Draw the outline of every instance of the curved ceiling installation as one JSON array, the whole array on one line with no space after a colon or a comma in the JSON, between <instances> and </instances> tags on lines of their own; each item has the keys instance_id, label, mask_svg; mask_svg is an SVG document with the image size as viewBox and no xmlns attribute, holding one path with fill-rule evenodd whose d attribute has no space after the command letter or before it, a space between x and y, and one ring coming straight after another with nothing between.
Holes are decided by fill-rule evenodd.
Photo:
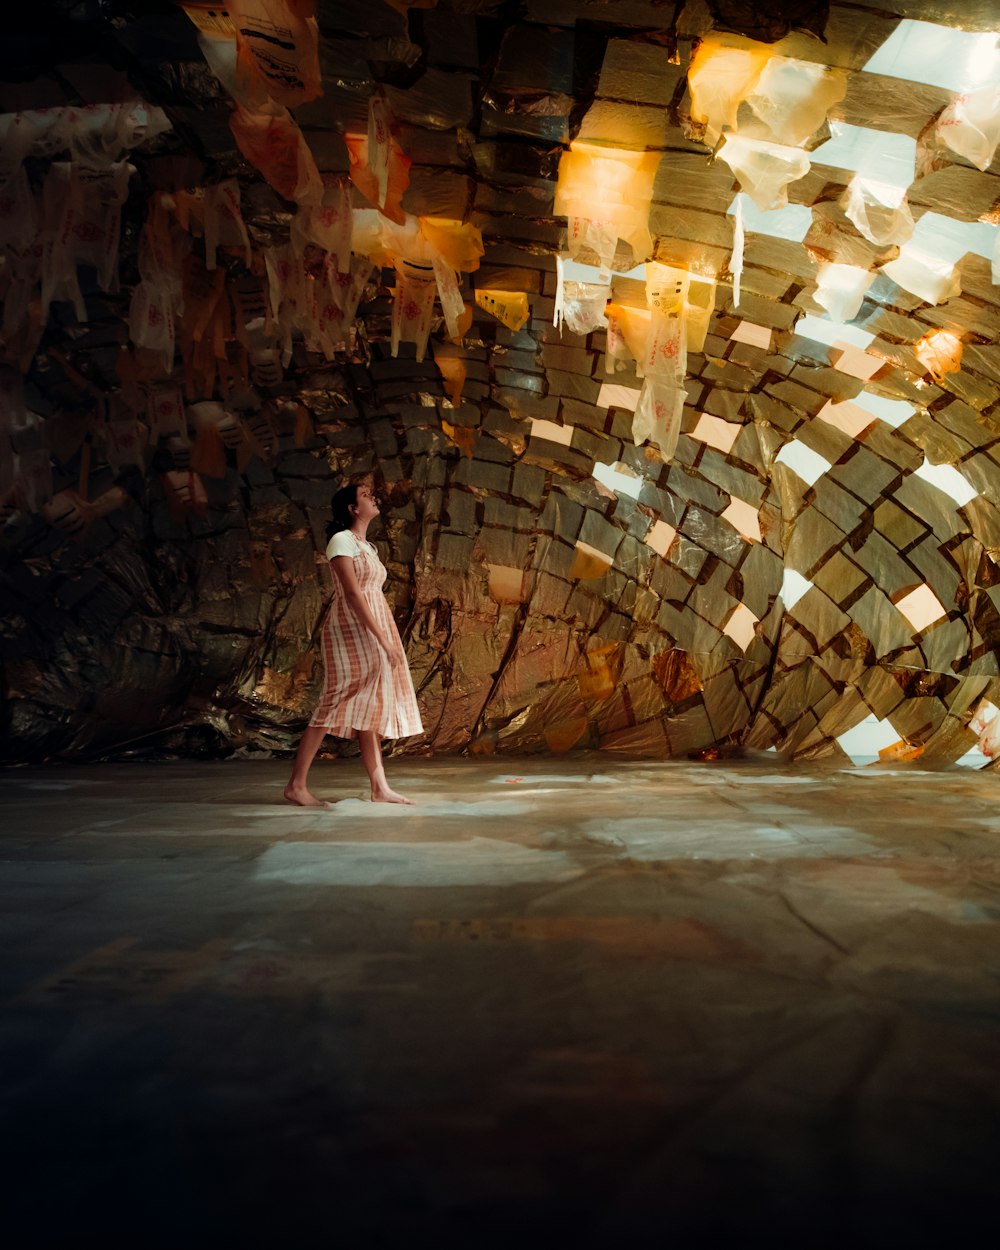
<instances>
[{"instance_id":1,"label":"curved ceiling installation","mask_svg":"<svg viewBox=\"0 0 1000 1250\"><path fill-rule=\"evenodd\" d=\"M230 6L160 3L62 4L59 26L23 14L5 45L0 115L0 501L5 758L285 749L313 703L320 678L316 638L330 582L322 557L331 491L346 478L369 475L385 499L381 544L428 731L406 749L483 752L594 749L664 758L772 747L793 757L858 754L859 733L885 758L958 760L987 735L1000 700L1000 284L1000 56L993 3L877 5L634 0L235 0Z\"/></svg>"}]
</instances>

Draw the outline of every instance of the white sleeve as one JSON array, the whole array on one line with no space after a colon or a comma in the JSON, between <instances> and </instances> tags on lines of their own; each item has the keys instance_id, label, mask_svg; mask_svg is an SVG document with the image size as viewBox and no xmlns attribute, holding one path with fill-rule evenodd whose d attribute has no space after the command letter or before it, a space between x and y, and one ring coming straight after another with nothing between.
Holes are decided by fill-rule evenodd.
<instances>
[{"instance_id":1,"label":"white sleeve","mask_svg":"<svg viewBox=\"0 0 1000 1250\"><path fill-rule=\"evenodd\" d=\"M357 544L349 530L341 530L334 534L326 547L326 557L330 560L339 556L355 557L357 553Z\"/></svg>"}]
</instances>

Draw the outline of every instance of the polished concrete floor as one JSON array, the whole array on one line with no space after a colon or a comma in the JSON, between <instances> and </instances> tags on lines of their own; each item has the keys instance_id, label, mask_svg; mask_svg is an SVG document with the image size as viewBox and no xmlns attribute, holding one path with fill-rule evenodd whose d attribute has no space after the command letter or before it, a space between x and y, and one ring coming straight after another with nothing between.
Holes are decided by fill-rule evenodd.
<instances>
[{"instance_id":1,"label":"polished concrete floor","mask_svg":"<svg viewBox=\"0 0 1000 1250\"><path fill-rule=\"evenodd\" d=\"M336 803L330 812L292 809L278 801L286 767L278 761L61 766L4 773L0 876L2 1212L5 1245L170 1247L751 1245L964 1247L995 1236L1000 1110L1000 783L994 773L902 767L843 771L749 763L659 765L574 755L557 759L390 761L390 778L420 802L411 810L369 804L356 762L320 762L315 787Z\"/></svg>"}]
</instances>

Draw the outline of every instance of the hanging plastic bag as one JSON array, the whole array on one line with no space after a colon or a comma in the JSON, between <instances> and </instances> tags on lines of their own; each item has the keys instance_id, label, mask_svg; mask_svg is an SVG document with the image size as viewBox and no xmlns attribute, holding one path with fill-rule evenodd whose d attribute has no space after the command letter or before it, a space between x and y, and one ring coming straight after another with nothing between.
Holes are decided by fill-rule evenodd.
<instances>
[{"instance_id":1,"label":"hanging plastic bag","mask_svg":"<svg viewBox=\"0 0 1000 1250\"><path fill-rule=\"evenodd\" d=\"M642 360L642 375L669 382L676 387L682 384L686 367L686 351L684 329L684 315L685 301L690 279L686 271L653 262L646 267L646 293L650 314L649 332Z\"/></svg>"},{"instance_id":2,"label":"hanging plastic bag","mask_svg":"<svg viewBox=\"0 0 1000 1250\"><path fill-rule=\"evenodd\" d=\"M151 442L155 444L160 438L168 438L175 435L186 440L188 436L187 421L180 387L165 385L150 388L147 400L147 418L149 426Z\"/></svg>"},{"instance_id":3,"label":"hanging plastic bag","mask_svg":"<svg viewBox=\"0 0 1000 1250\"><path fill-rule=\"evenodd\" d=\"M959 295L961 288L960 277L953 262L925 252L912 240L903 245L897 258L882 267L880 272L884 274L899 286L931 304L937 304Z\"/></svg>"},{"instance_id":4,"label":"hanging plastic bag","mask_svg":"<svg viewBox=\"0 0 1000 1250\"><path fill-rule=\"evenodd\" d=\"M517 331L527 322L529 315L528 299L526 293L477 288L475 292L475 302L478 307L495 317L510 330Z\"/></svg>"},{"instance_id":5,"label":"hanging plastic bag","mask_svg":"<svg viewBox=\"0 0 1000 1250\"><path fill-rule=\"evenodd\" d=\"M404 261L396 270L396 286L392 308L391 348L393 357L397 355L400 341L413 342L416 347L416 360L423 361L431 325L436 284L432 268L429 274Z\"/></svg>"},{"instance_id":6,"label":"hanging plastic bag","mask_svg":"<svg viewBox=\"0 0 1000 1250\"><path fill-rule=\"evenodd\" d=\"M438 296L445 321L448 338L457 339L461 337L461 324L465 311L465 305L456 273L452 266L438 255L433 261Z\"/></svg>"},{"instance_id":7,"label":"hanging plastic bag","mask_svg":"<svg viewBox=\"0 0 1000 1250\"><path fill-rule=\"evenodd\" d=\"M631 246L634 264L644 262L652 252L652 241L648 227L649 209L660 153L630 151L574 141L560 159L554 212L568 218L567 249L573 259L586 258L587 252L596 254L601 269L609 271L613 263L619 238Z\"/></svg>"},{"instance_id":8,"label":"hanging plastic bag","mask_svg":"<svg viewBox=\"0 0 1000 1250\"><path fill-rule=\"evenodd\" d=\"M300 206L292 221L291 238L297 250L302 251L309 242L321 248L331 256L338 272L349 272L351 265L352 239L352 217L349 184L339 178L323 174L324 191L319 205Z\"/></svg>"},{"instance_id":9,"label":"hanging plastic bag","mask_svg":"<svg viewBox=\"0 0 1000 1250\"><path fill-rule=\"evenodd\" d=\"M565 257L561 254L556 254L557 286L553 316L553 326L560 330L563 324L574 334L583 335L602 329L606 329L608 324L605 311L611 292L610 283L590 283L565 279Z\"/></svg>"},{"instance_id":10,"label":"hanging plastic bag","mask_svg":"<svg viewBox=\"0 0 1000 1250\"><path fill-rule=\"evenodd\" d=\"M399 145L393 133L391 122L384 120L388 113L386 108L383 112L382 126L387 127L384 148L384 171L381 167L382 155L379 156L380 168L373 169L370 162L369 134L345 133L344 138L348 150L351 180L364 197L392 221L403 224L406 216L401 204L402 198L409 184L411 161Z\"/></svg>"},{"instance_id":11,"label":"hanging plastic bag","mask_svg":"<svg viewBox=\"0 0 1000 1250\"><path fill-rule=\"evenodd\" d=\"M733 285L733 292L734 310L739 308L741 297L741 282L744 265L745 239L745 232L743 216L743 203L742 198L738 196L736 200L736 207L733 217L733 244L729 267Z\"/></svg>"},{"instance_id":12,"label":"hanging plastic bag","mask_svg":"<svg viewBox=\"0 0 1000 1250\"><path fill-rule=\"evenodd\" d=\"M762 211L783 207L788 203L787 188L790 183L801 178L810 170L809 156L800 149L729 134L719 152L719 157L729 165L738 179L742 189Z\"/></svg>"},{"instance_id":13,"label":"hanging plastic bag","mask_svg":"<svg viewBox=\"0 0 1000 1250\"><path fill-rule=\"evenodd\" d=\"M608 360L634 360L638 377L643 378L644 361L649 340L652 321L652 314L650 308L612 303L607 306L608 326Z\"/></svg>"},{"instance_id":14,"label":"hanging plastic bag","mask_svg":"<svg viewBox=\"0 0 1000 1250\"><path fill-rule=\"evenodd\" d=\"M238 103L230 117L230 127L237 145L243 154L277 193L285 199L301 204L318 204L322 201L324 186L313 157L298 126L284 107L276 104L263 105L258 112L251 112Z\"/></svg>"},{"instance_id":15,"label":"hanging plastic bag","mask_svg":"<svg viewBox=\"0 0 1000 1250\"><path fill-rule=\"evenodd\" d=\"M724 130L736 130L739 105L751 93L771 55L770 49L762 45L735 48L722 46L716 39L705 38L698 46L688 72L688 84L691 95L691 118L706 127L706 140L713 148Z\"/></svg>"},{"instance_id":16,"label":"hanging plastic bag","mask_svg":"<svg viewBox=\"0 0 1000 1250\"><path fill-rule=\"evenodd\" d=\"M237 78L245 77L259 82L273 99L284 105L292 107L317 98L323 93L318 52L318 31L315 16L315 0L227 0L226 7L234 26L238 49Z\"/></svg>"},{"instance_id":17,"label":"hanging plastic bag","mask_svg":"<svg viewBox=\"0 0 1000 1250\"><path fill-rule=\"evenodd\" d=\"M681 428L686 391L665 378L646 377L633 416L632 433L633 441L637 446L648 441L653 443L658 447L665 462L670 462L675 452Z\"/></svg>"},{"instance_id":18,"label":"hanging plastic bag","mask_svg":"<svg viewBox=\"0 0 1000 1250\"><path fill-rule=\"evenodd\" d=\"M124 161L99 171L64 162L55 162L50 166L43 192L43 210L42 307L45 312L56 299L72 302L78 321L86 321L87 313L77 275L77 264L85 264L95 267L98 287L106 291L118 290L117 266L120 231L120 210L128 192L128 182L134 168Z\"/></svg>"},{"instance_id":19,"label":"hanging plastic bag","mask_svg":"<svg viewBox=\"0 0 1000 1250\"><path fill-rule=\"evenodd\" d=\"M204 189L204 228L206 268L215 269L218 246L243 249L244 263L249 267L251 260L251 251L249 237L242 216L239 185L236 179L229 179Z\"/></svg>"},{"instance_id":20,"label":"hanging plastic bag","mask_svg":"<svg viewBox=\"0 0 1000 1250\"><path fill-rule=\"evenodd\" d=\"M913 235L914 223L906 198L906 189L855 174L840 202L846 215L865 238L878 246L901 245Z\"/></svg>"},{"instance_id":21,"label":"hanging plastic bag","mask_svg":"<svg viewBox=\"0 0 1000 1250\"><path fill-rule=\"evenodd\" d=\"M831 320L840 323L852 321L858 314L865 294L875 278L875 273L852 266L834 263L820 264L818 275L818 283L814 298L827 312Z\"/></svg>"},{"instance_id":22,"label":"hanging plastic bag","mask_svg":"<svg viewBox=\"0 0 1000 1250\"><path fill-rule=\"evenodd\" d=\"M758 118L768 127L775 142L785 145L798 146L805 143L825 122L829 109L846 95L847 81L845 71L820 64L776 56L767 61L746 101Z\"/></svg>"},{"instance_id":23,"label":"hanging plastic bag","mask_svg":"<svg viewBox=\"0 0 1000 1250\"><path fill-rule=\"evenodd\" d=\"M1000 138L1000 83L994 83L975 91L959 94L941 114L936 127L936 137L949 148L967 159L980 170L986 171L992 163Z\"/></svg>"},{"instance_id":24,"label":"hanging plastic bag","mask_svg":"<svg viewBox=\"0 0 1000 1250\"><path fill-rule=\"evenodd\" d=\"M463 272L475 272L479 267L484 250L480 228L469 222L462 222L452 219L430 216L418 218L420 232L438 255L453 269Z\"/></svg>"}]
</instances>

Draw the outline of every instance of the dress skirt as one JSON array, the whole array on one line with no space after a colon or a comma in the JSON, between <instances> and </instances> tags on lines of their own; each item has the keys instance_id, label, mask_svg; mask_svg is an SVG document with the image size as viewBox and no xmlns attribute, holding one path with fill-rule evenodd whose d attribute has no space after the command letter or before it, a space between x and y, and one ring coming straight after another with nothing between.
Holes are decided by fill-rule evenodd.
<instances>
[{"instance_id":1,"label":"dress skirt","mask_svg":"<svg viewBox=\"0 0 1000 1250\"><path fill-rule=\"evenodd\" d=\"M394 670L376 640L350 606L334 572L334 596L321 632L325 678L321 697L309 723L342 738L355 738L359 731L376 731L382 738L396 739L418 734L423 730L412 680L405 663ZM335 535L327 549L328 559L353 553L355 572L361 592L378 624L390 640L399 642L399 634L382 589L388 573L372 544L357 540L348 530Z\"/></svg>"}]
</instances>

